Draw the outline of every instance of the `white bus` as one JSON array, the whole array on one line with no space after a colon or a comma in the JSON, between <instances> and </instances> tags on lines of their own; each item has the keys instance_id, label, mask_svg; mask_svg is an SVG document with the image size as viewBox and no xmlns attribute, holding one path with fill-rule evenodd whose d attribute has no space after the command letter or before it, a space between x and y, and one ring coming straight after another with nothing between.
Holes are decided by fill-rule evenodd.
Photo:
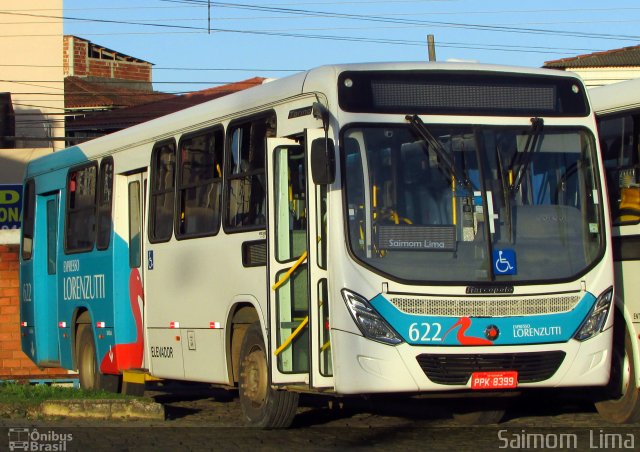
<instances>
[{"instance_id":1,"label":"white bus","mask_svg":"<svg viewBox=\"0 0 640 452\"><path fill-rule=\"evenodd\" d=\"M325 66L234 94L32 161L27 169L21 259L21 321L23 349L38 365L78 369L82 387L131 390L136 369L158 378L205 382L238 389L246 423L259 427L283 427L291 424L301 391L338 395L388 393L482 395L463 399L460 415L481 422L497 421L504 410L496 397L532 388L605 386L609 380L612 337L613 272L608 208L593 116L581 80L557 71L476 65L428 63L389 63Z\"/></svg>"},{"instance_id":2,"label":"white bus","mask_svg":"<svg viewBox=\"0 0 640 452\"><path fill-rule=\"evenodd\" d=\"M592 89L590 93L592 104L597 116L601 148L604 162L612 216L613 251L615 280L615 315L614 348L611 383L607 389L612 401L597 406L604 416L624 422L640 422L640 348L639 344L640 332L640 283L634 280L640 273L640 78Z\"/></svg>"}]
</instances>

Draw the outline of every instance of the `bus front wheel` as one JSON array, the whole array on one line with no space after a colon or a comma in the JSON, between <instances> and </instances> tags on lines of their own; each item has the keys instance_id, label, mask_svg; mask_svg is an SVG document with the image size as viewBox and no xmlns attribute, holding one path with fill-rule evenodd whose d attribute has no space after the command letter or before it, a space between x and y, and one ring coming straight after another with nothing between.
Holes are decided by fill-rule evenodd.
<instances>
[{"instance_id":1,"label":"bus front wheel","mask_svg":"<svg viewBox=\"0 0 640 452\"><path fill-rule=\"evenodd\" d=\"M284 428L289 427L296 413L298 404L298 394L293 392L277 390L271 387L271 380L265 344L259 322L255 322L247 330L241 346L240 359L239 396L242 410L245 421L249 426L263 428Z\"/></svg>"},{"instance_id":2,"label":"bus front wheel","mask_svg":"<svg viewBox=\"0 0 640 452\"><path fill-rule=\"evenodd\" d=\"M623 424L640 422L640 391L636 383L637 376L633 358L631 336L621 315L615 317L614 344L610 380L609 384L606 388L606 400L596 402L597 411L604 418L613 422Z\"/></svg>"},{"instance_id":3,"label":"bus front wheel","mask_svg":"<svg viewBox=\"0 0 640 452\"><path fill-rule=\"evenodd\" d=\"M92 330L90 324L79 324L77 332L77 364L81 388L91 390L103 390L111 392L118 392L119 380L118 375L106 375L100 373L96 354L96 350Z\"/></svg>"}]
</instances>

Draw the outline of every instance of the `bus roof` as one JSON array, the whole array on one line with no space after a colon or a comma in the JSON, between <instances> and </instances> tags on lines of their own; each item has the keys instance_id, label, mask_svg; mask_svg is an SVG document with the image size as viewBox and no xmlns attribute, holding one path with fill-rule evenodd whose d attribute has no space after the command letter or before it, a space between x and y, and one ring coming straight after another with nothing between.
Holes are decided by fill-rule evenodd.
<instances>
[{"instance_id":1,"label":"bus roof","mask_svg":"<svg viewBox=\"0 0 640 452\"><path fill-rule=\"evenodd\" d=\"M631 109L640 108L640 78L594 88L589 91L589 95L594 111L599 115L608 114Z\"/></svg>"},{"instance_id":2,"label":"bus roof","mask_svg":"<svg viewBox=\"0 0 640 452\"><path fill-rule=\"evenodd\" d=\"M546 69L473 63L449 62L386 62L381 63L364 63L325 65L279 79L268 81L260 85L206 102L84 143L44 156L33 161L28 165L26 175L28 177L55 169L80 163L90 159L147 142L158 141L192 129L216 118L228 118L243 111L248 112L256 108L263 108L281 100L305 93L324 92L335 86L339 74L344 71L405 70L493 72L512 73L578 78L577 75L569 72Z\"/></svg>"}]
</instances>

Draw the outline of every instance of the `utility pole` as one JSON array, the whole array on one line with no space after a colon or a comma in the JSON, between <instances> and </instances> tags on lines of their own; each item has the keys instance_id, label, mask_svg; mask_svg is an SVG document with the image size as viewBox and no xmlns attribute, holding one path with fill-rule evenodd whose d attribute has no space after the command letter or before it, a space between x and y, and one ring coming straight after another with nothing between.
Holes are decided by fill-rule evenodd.
<instances>
[{"instance_id":1,"label":"utility pole","mask_svg":"<svg viewBox=\"0 0 640 452\"><path fill-rule=\"evenodd\" d=\"M211 32L211 2L212 1L208 0L208 34L212 33Z\"/></svg>"},{"instance_id":2,"label":"utility pole","mask_svg":"<svg viewBox=\"0 0 640 452\"><path fill-rule=\"evenodd\" d=\"M428 51L428 60L431 61L436 61L435 42L434 35L430 33L427 37Z\"/></svg>"}]
</instances>

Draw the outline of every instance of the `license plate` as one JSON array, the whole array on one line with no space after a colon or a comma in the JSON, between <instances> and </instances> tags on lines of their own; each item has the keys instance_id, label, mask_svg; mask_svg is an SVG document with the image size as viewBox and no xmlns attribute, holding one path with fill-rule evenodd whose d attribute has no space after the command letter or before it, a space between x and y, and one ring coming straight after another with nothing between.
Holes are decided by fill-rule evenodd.
<instances>
[{"instance_id":1,"label":"license plate","mask_svg":"<svg viewBox=\"0 0 640 452\"><path fill-rule=\"evenodd\" d=\"M517 371L503 371L501 372L473 372L471 378L471 388L475 390L490 389L502 389L515 388L517 387L518 375Z\"/></svg>"}]
</instances>

